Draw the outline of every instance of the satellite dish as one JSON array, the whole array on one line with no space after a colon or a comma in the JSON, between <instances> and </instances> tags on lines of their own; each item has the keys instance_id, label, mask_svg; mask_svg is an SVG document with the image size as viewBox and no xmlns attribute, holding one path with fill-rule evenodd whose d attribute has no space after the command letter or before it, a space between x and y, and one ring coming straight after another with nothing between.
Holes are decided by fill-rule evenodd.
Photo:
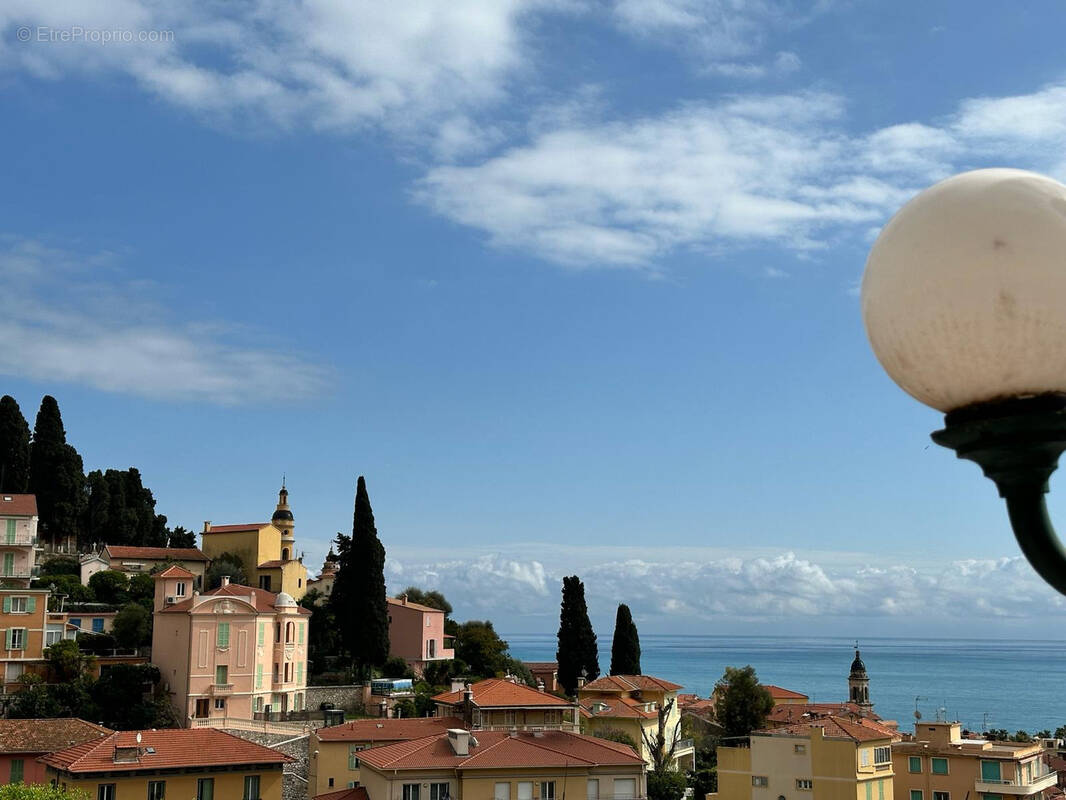
<instances>
[{"instance_id":1,"label":"satellite dish","mask_svg":"<svg viewBox=\"0 0 1066 800\"><path fill-rule=\"evenodd\" d=\"M139 731L136 735L136 741L138 745L140 745L142 741L142 735Z\"/></svg>"},{"instance_id":2,"label":"satellite dish","mask_svg":"<svg viewBox=\"0 0 1066 800\"><path fill-rule=\"evenodd\" d=\"M922 717L922 715L920 711L916 709L914 713L914 716L916 720L920 720Z\"/></svg>"}]
</instances>

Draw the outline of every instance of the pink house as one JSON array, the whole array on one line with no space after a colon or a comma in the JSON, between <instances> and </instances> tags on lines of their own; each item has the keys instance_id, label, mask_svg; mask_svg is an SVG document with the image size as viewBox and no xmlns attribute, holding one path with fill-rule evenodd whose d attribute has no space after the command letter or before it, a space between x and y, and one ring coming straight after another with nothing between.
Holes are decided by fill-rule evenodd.
<instances>
[{"instance_id":1,"label":"pink house","mask_svg":"<svg viewBox=\"0 0 1066 800\"><path fill-rule=\"evenodd\" d=\"M404 658L416 673L422 674L426 663L453 659L456 655L451 647L445 647L444 612L424 605L409 602L405 594L398 598L387 598L389 618L390 656Z\"/></svg>"},{"instance_id":2,"label":"pink house","mask_svg":"<svg viewBox=\"0 0 1066 800\"><path fill-rule=\"evenodd\" d=\"M173 705L186 726L203 726L229 718L248 719L303 709L306 685L309 610L299 607L290 595L229 583L227 578L219 588L202 594L193 590L194 574L174 565L155 576L156 584L152 660L168 685Z\"/></svg>"}]
</instances>

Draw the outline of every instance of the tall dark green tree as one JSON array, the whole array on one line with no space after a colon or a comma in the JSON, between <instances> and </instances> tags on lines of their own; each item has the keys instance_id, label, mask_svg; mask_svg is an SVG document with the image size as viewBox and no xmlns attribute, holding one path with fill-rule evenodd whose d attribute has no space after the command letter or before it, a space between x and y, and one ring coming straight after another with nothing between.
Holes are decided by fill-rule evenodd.
<instances>
[{"instance_id":1,"label":"tall dark green tree","mask_svg":"<svg viewBox=\"0 0 1066 800\"><path fill-rule=\"evenodd\" d=\"M56 543L64 537L77 535L83 510L85 478L81 456L67 441L58 404L53 397L46 395L42 401L35 423L31 448L29 490L36 495L40 525L49 541Z\"/></svg>"},{"instance_id":2,"label":"tall dark green tree","mask_svg":"<svg viewBox=\"0 0 1066 800\"><path fill-rule=\"evenodd\" d=\"M588 681L595 680L599 675L598 652L595 634L588 616L583 584L577 575L563 578L562 597L557 655L558 667L558 682L570 696L576 693L579 677L583 674Z\"/></svg>"},{"instance_id":3,"label":"tall dark green tree","mask_svg":"<svg viewBox=\"0 0 1066 800\"><path fill-rule=\"evenodd\" d=\"M339 563L330 602L341 629L342 640L351 657L355 671L363 677L368 677L371 667L383 666L389 654L389 625L384 576L385 550L378 537L364 477L358 479L351 538L339 533L336 542Z\"/></svg>"},{"instance_id":4,"label":"tall dark green tree","mask_svg":"<svg viewBox=\"0 0 1066 800\"><path fill-rule=\"evenodd\" d=\"M620 604L617 609L616 622L612 643L610 675L642 675L640 661L641 651L638 632L628 605Z\"/></svg>"},{"instance_id":5,"label":"tall dark green tree","mask_svg":"<svg viewBox=\"0 0 1066 800\"><path fill-rule=\"evenodd\" d=\"M0 400L0 492L22 493L26 491L29 483L30 455L30 429L16 401L10 395L4 395Z\"/></svg>"},{"instance_id":6,"label":"tall dark green tree","mask_svg":"<svg viewBox=\"0 0 1066 800\"><path fill-rule=\"evenodd\" d=\"M155 500L151 490L144 486L138 469L132 467L127 470L109 469L105 472L93 471L88 476L88 493L83 525L85 543L137 546L166 547L169 534L166 517L155 513Z\"/></svg>"},{"instance_id":7,"label":"tall dark green tree","mask_svg":"<svg viewBox=\"0 0 1066 800\"><path fill-rule=\"evenodd\" d=\"M773 706L773 700L768 690L760 684L753 667L749 665L742 668L727 667L716 688L717 699L715 706L716 719L722 728L724 737L747 737L754 730L764 727L767 715Z\"/></svg>"}]
</instances>

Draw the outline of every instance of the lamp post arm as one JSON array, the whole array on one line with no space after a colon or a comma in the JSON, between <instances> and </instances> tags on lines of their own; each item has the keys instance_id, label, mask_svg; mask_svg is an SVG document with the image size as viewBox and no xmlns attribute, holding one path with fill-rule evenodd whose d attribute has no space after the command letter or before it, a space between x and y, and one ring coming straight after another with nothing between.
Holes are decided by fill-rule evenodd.
<instances>
[{"instance_id":1,"label":"lamp post arm","mask_svg":"<svg viewBox=\"0 0 1066 800\"><path fill-rule=\"evenodd\" d=\"M1066 551L1056 533L1049 517L1043 491L1026 491L1020 488L1011 491L1005 498L1010 521L1021 550L1034 569L1045 581L1059 592L1066 595Z\"/></svg>"}]
</instances>

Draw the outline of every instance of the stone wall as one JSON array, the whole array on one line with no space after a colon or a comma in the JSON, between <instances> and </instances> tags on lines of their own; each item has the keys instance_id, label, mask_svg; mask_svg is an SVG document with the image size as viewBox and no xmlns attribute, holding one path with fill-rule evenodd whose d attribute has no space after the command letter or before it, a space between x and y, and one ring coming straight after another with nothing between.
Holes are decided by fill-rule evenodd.
<instances>
[{"instance_id":1,"label":"stone wall","mask_svg":"<svg viewBox=\"0 0 1066 800\"><path fill-rule=\"evenodd\" d=\"M350 709L354 707L364 705L368 694L369 687L357 683L356 685L320 686L307 686L305 692L305 708L316 712L323 702L332 703L335 708Z\"/></svg>"},{"instance_id":2,"label":"stone wall","mask_svg":"<svg viewBox=\"0 0 1066 800\"><path fill-rule=\"evenodd\" d=\"M261 733L226 728L227 732L244 739L279 751L293 758L293 762L285 764L282 795L284 800L308 800L309 796L307 779L308 773L308 754L309 735L295 732L291 734Z\"/></svg>"}]
</instances>

